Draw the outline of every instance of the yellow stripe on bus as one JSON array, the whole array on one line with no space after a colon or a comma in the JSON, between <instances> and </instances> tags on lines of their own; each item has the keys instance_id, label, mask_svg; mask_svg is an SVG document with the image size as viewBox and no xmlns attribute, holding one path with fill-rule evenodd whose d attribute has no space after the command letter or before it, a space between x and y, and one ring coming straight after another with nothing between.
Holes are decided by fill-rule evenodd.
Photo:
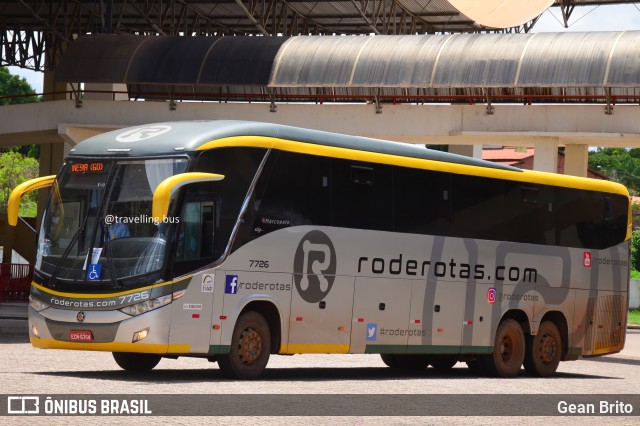
<instances>
[{"instance_id":1,"label":"yellow stripe on bus","mask_svg":"<svg viewBox=\"0 0 640 426\"><path fill-rule=\"evenodd\" d=\"M33 347L45 349L57 349L80 350L96 351L119 352L151 353L154 354L185 354L190 352L190 344L152 344L130 343L118 342L100 343L68 342L51 339L39 338L31 337L30 340Z\"/></svg>"},{"instance_id":2,"label":"yellow stripe on bus","mask_svg":"<svg viewBox=\"0 0 640 426\"><path fill-rule=\"evenodd\" d=\"M339 354L349 354L350 344L289 344L287 345L281 345L280 353L285 354L311 354L309 353L328 354L332 353Z\"/></svg>"},{"instance_id":3,"label":"yellow stripe on bus","mask_svg":"<svg viewBox=\"0 0 640 426\"><path fill-rule=\"evenodd\" d=\"M298 153L320 156L391 165L459 174L549 185L594 191L606 192L629 196L627 189L622 185L608 181L527 170L519 171L513 171L494 168L461 164L388 154L310 143L286 140L271 137L255 136L236 136L211 141L203 144L196 150L201 151L225 147L246 147L269 148Z\"/></svg>"},{"instance_id":4,"label":"yellow stripe on bus","mask_svg":"<svg viewBox=\"0 0 640 426\"><path fill-rule=\"evenodd\" d=\"M32 281L32 285L42 292L60 297L75 298L88 298L93 299L106 298L134 293L159 287L173 284L180 281L191 278L191 275L177 280L154 284L149 286L115 293L94 294L86 293L68 293L55 291L44 287Z\"/></svg>"}]
</instances>

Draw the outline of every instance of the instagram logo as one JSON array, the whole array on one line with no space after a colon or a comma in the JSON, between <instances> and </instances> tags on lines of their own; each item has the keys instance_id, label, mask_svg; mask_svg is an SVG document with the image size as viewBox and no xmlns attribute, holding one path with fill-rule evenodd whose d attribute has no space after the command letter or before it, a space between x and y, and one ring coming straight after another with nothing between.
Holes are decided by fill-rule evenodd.
<instances>
[{"instance_id":1,"label":"instagram logo","mask_svg":"<svg viewBox=\"0 0 640 426\"><path fill-rule=\"evenodd\" d=\"M487 292L487 302L490 304L495 304L496 300L496 289L494 288L489 288Z\"/></svg>"}]
</instances>

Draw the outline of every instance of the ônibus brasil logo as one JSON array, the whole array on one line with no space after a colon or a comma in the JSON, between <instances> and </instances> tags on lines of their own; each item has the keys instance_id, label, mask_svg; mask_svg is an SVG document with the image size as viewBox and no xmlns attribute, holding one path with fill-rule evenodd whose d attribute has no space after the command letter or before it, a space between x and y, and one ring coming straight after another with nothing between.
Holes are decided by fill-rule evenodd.
<instances>
[{"instance_id":1,"label":"\u00f4nibus brasil logo","mask_svg":"<svg viewBox=\"0 0 640 426\"><path fill-rule=\"evenodd\" d=\"M322 300L329 292L335 280L336 266L336 253L332 242L326 234L318 230L314 230L307 233L300 242L295 253L294 260L294 280L297 291L304 300L310 303L316 303Z\"/></svg>"}]
</instances>

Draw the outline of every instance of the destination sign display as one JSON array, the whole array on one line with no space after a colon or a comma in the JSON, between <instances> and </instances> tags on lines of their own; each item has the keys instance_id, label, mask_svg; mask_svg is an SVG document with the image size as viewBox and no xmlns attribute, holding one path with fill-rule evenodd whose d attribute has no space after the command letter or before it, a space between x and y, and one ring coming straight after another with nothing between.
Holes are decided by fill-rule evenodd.
<instances>
[{"instance_id":1,"label":"destination sign display","mask_svg":"<svg viewBox=\"0 0 640 426\"><path fill-rule=\"evenodd\" d=\"M105 167L104 163L100 162L94 162L90 163L76 163L71 165L71 172L75 173L98 172L103 171Z\"/></svg>"}]
</instances>

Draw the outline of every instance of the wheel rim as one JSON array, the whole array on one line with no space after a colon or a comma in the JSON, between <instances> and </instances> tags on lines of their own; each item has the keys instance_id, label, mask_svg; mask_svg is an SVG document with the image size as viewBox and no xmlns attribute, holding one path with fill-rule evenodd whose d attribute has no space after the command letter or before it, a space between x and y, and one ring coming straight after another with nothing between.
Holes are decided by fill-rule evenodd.
<instances>
[{"instance_id":1,"label":"wheel rim","mask_svg":"<svg viewBox=\"0 0 640 426\"><path fill-rule=\"evenodd\" d=\"M510 333L506 333L503 337L500 343L500 351L502 360L506 365L512 361L514 354L514 348L516 345L515 341L515 337Z\"/></svg>"},{"instance_id":2,"label":"wheel rim","mask_svg":"<svg viewBox=\"0 0 640 426\"><path fill-rule=\"evenodd\" d=\"M239 343L239 357L244 364L249 364L257 360L260 356L262 352L262 338L256 330L252 328L246 328L240 336Z\"/></svg>"},{"instance_id":3,"label":"wheel rim","mask_svg":"<svg viewBox=\"0 0 640 426\"><path fill-rule=\"evenodd\" d=\"M540 338L539 353L539 358L543 364L549 364L553 363L556 357L557 347L555 339L550 334L545 334Z\"/></svg>"}]
</instances>

